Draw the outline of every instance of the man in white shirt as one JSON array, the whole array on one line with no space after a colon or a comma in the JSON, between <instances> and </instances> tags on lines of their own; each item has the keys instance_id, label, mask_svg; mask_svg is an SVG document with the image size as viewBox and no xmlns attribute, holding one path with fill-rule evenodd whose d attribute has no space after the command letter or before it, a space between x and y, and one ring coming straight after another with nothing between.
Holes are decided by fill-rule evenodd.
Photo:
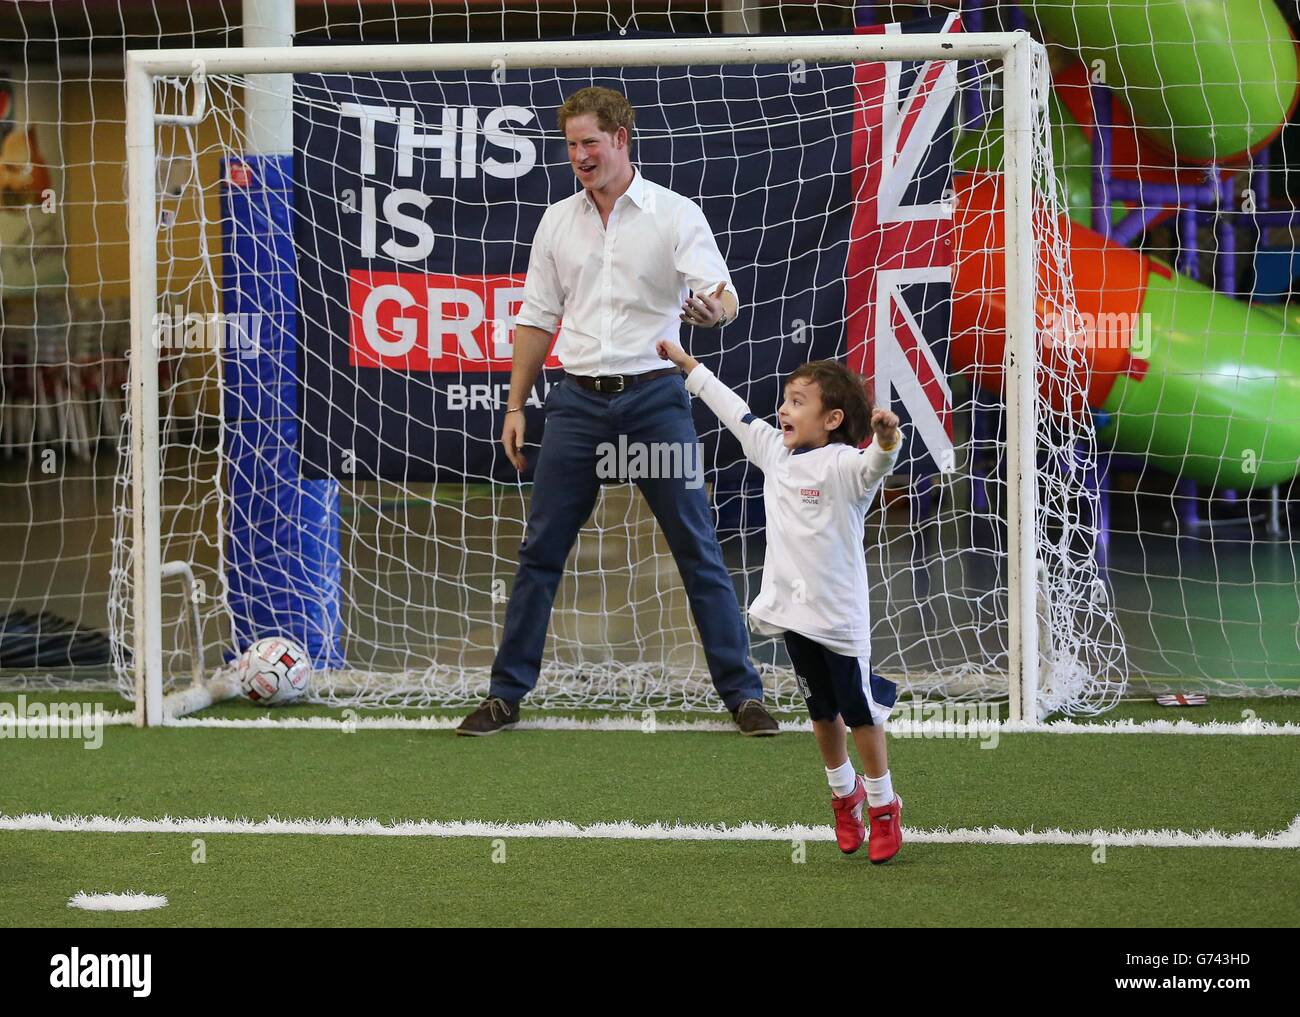
<instances>
[{"instance_id":1,"label":"man in white shirt","mask_svg":"<svg viewBox=\"0 0 1300 1017\"><path fill-rule=\"evenodd\" d=\"M690 402L679 370L663 367L655 342L678 337L681 322L704 328L721 327L736 317L739 300L704 213L692 201L645 179L630 163L633 110L620 92L586 87L571 95L557 113L581 191L547 208L533 239L522 307L517 315L510 395L500 440L516 469L525 469L523 409L562 319L555 352L567 374L546 398L547 426L536 469L527 529L487 700L459 726L459 735L489 735L517 724L520 700L536 685L555 593L577 534L593 510L599 489L597 458L605 444L679 449L678 463L699 462ZM762 683L749 658L748 638L702 485L683 475L635 480L659 523L682 576L715 687L745 735L776 734L779 728L762 705Z\"/></svg>"}]
</instances>

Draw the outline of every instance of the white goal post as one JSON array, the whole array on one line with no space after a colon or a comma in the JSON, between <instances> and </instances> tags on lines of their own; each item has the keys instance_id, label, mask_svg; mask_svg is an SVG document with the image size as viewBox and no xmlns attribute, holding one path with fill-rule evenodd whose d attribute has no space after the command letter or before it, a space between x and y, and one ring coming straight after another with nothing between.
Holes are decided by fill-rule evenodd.
<instances>
[{"instance_id":1,"label":"white goal post","mask_svg":"<svg viewBox=\"0 0 1300 1017\"><path fill-rule=\"evenodd\" d=\"M940 36L899 34L467 44L323 46L141 51L126 54L131 314L130 407L130 569L133 610L131 667L136 691L136 724L143 726L165 725L163 609L164 546L159 405L159 355L152 326L160 301L156 138L160 122L177 124L203 117L207 78L214 75L291 75L297 73L371 73L611 66L650 66L940 60L1000 61L1003 68L1006 341L1005 346L1006 408L1006 652L1010 720L1040 720L1040 542L1037 452L1039 437L1035 292L1037 281L1034 223L1035 152L1041 149L1044 92L1033 84L1045 67L1045 51L1024 32ZM188 110L163 115L156 107L158 80L188 82Z\"/></svg>"}]
</instances>

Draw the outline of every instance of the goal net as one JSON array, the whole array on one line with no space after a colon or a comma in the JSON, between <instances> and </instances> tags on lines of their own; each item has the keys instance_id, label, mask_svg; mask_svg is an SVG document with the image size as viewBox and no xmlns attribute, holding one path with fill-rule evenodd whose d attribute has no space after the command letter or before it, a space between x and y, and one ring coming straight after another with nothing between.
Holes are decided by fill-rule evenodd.
<instances>
[{"instance_id":1,"label":"goal net","mask_svg":"<svg viewBox=\"0 0 1300 1017\"><path fill-rule=\"evenodd\" d=\"M1124 646L1097 566L1096 435L1087 409L1102 332L1074 304L1064 192L1055 170L1043 50L1023 35L963 35L955 16L926 33L888 29L850 35L401 47L368 46L136 54L128 69L133 354L129 432L119 474L110 609L116 675L130 697L208 687L226 693L232 661L257 638L282 634L302 644L314 661L313 696L335 704L464 705L485 694L528 514L532 475L513 470L499 445L514 330L533 233L546 207L577 189L553 112L567 94L588 84L618 88L636 108L633 160L642 175L700 204L741 296L741 316L723 331L682 329L681 343L747 400L755 415L774 419L785 377L803 361L834 357L870 379L876 403L900 413L908 440L896 471L866 519L874 667L919 697L1010 699L1014 716L1100 712L1118 700L1127 676ZM676 564L635 483L607 483L570 556L555 604L536 704L720 709ZM758 591L763 559L761 476L705 408L696 407L700 471L742 610ZM802 702L780 642L753 637L752 654L776 703ZM527 409L530 462L545 431L541 402L562 371L553 352Z\"/></svg>"}]
</instances>

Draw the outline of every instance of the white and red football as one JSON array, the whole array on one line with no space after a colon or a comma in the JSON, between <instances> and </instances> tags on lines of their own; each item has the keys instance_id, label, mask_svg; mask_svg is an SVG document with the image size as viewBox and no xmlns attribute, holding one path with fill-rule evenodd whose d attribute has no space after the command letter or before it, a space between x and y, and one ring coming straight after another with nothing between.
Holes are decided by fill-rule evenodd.
<instances>
[{"instance_id":1,"label":"white and red football","mask_svg":"<svg viewBox=\"0 0 1300 1017\"><path fill-rule=\"evenodd\" d=\"M238 669L240 689L245 698L262 706L285 705L299 698L307 690L311 672L311 663L305 651L291 640L281 637L269 637L256 641L240 658Z\"/></svg>"}]
</instances>

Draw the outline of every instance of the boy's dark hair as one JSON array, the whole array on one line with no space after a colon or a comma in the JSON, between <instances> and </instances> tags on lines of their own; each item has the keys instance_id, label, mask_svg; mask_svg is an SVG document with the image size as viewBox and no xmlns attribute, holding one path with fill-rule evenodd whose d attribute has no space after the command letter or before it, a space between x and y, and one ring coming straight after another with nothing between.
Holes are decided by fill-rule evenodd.
<instances>
[{"instance_id":1,"label":"boy's dark hair","mask_svg":"<svg viewBox=\"0 0 1300 1017\"><path fill-rule=\"evenodd\" d=\"M843 412L843 421L829 436L829 441L841 442L857 448L866 438L871 430L870 420L873 408L865 380L837 361L821 360L806 363L797 368L787 379L786 384L799 380L815 383L819 389L823 411L838 409Z\"/></svg>"},{"instance_id":2,"label":"boy's dark hair","mask_svg":"<svg viewBox=\"0 0 1300 1017\"><path fill-rule=\"evenodd\" d=\"M568 118L589 114L594 115L600 130L608 134L615 134L620 127L627 128L630 148L635 111L623 94L613 89L596 86L583 88L571 94L557 110L557 122L559 130L563 134Z\"/></svg>"}]
</instances>

